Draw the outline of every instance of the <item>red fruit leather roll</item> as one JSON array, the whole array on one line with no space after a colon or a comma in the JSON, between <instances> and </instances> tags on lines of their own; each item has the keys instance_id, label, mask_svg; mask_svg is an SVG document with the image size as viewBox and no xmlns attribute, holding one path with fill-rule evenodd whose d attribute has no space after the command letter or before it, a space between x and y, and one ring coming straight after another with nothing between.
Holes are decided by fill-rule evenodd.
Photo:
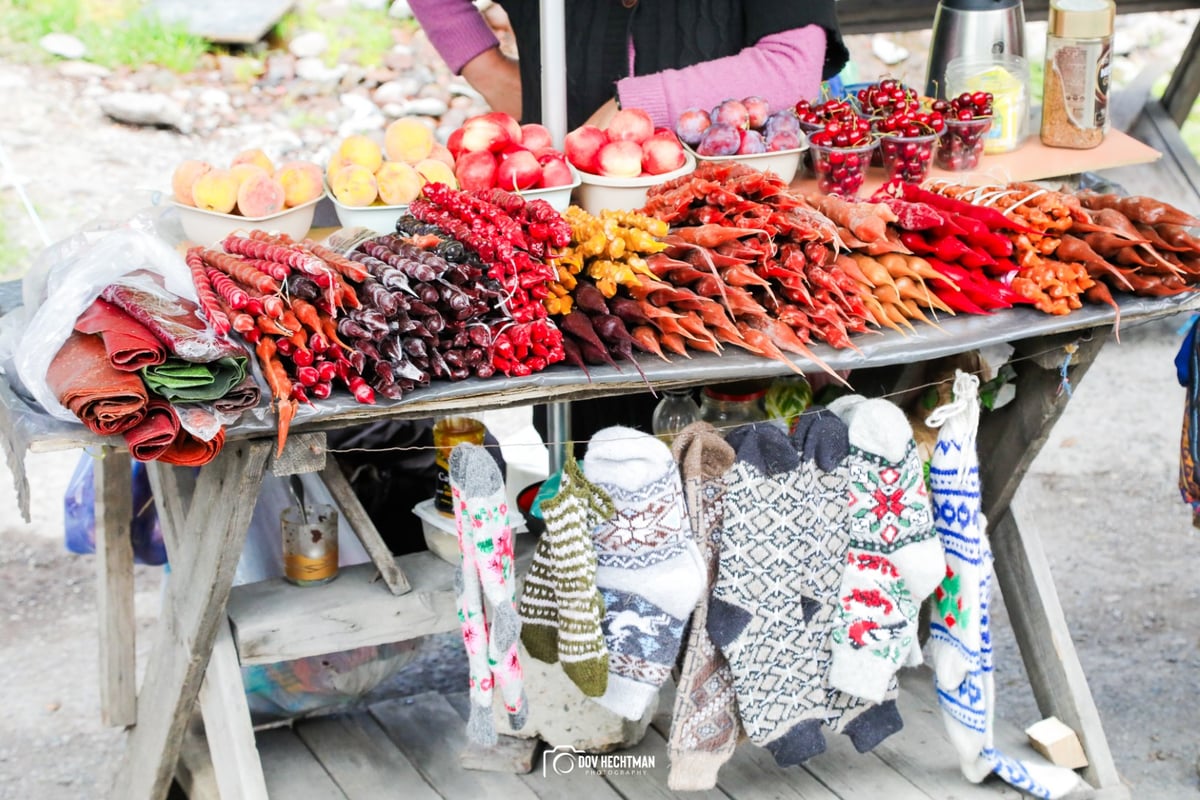
<instances>
[{"instance_id":1,"label":"red fruit leather roll","mask_svg":"<svg viewBox=\"0 0 1200 800\"><path fill-rule=\"evenodd\" d=\"M150 461L160 458L172 444L180 431L180 421L171 404L164 400L156 398L148 402L144 419L134 427L124 433L124 437L131 456L138 461Z\"/></svg>"},{"instance_id":2,"label":"red fruit leather roll","mask_svg":"<svg viewBox=\"0 0 1200 800\"><path fill-rule=\"evenodd\" d=\"M133 373L123 372L112 367L104 344L99 337L73 332L51 361L46 378L47 385L58 400L94 432L103 435L123 433L141 422L145 415L148 401L148 394L139 376Z\"/></svg>"},{"instance_id":3,"label":"red fruit leather roll","mask_svg":"<svg viewBox=\"0 0 1200 800\"><path fill-rule=\"evenodd\" d=\"M203 441L189 433L184 428L180 428L174 440L158 458L160 462L181 466L202 466L212 461L222 448L225 440L225 431L222 427L213 439L207 442Z\"/></svg>"},{"instance_id":4,"label":"red fruit leather roll","mask_svg":"<svg viewBox=\"0 0 1200 800\"><path fill-rule=\"evenodd\" d=\"M118 284L110 284L102 293L103 299L117 306L146 327L175 355L184 360L199 363L207 363L228 356L244 356L245 352L228 339L216 334L199 314L198 306L194 302L171 294L161 286ZM155 277L146 280L158 282Z\"/></svg>"},{"instance_id":5,"label":"red fruit leather roll","mask_svg":"<svg viewBox=\"0 0 1200 800\"><path fill-rule=\"evenodd\" d=\"M118 370L132 372L144 367L162 364L166 360L167 350L163 343L147 328L121 309L98 297L93 303L76 321L75 330L85 334L100 334L112 366Z\"/></svg>"}]
</instances>

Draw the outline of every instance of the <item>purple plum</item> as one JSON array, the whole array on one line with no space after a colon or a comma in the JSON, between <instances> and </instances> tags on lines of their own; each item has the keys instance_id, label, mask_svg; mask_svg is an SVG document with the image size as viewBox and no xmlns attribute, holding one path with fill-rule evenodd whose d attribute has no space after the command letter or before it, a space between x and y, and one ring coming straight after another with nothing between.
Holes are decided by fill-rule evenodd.
<instances>
[{"instance_id":1,"label":"purple plum","mask_svg":"<svg viewBox=\"0 0 1200 800\"><path fill-rule=\"evenodd\" d=\"M702 156L723 156L736 154L741 146L741 139L738 128L724 122L714 122L704 133L697 148L697 153Z\"/></svg>"},{"instance_id":2,"label":"purple plum","mask_svg":"<svg viewBox=\"0 0 1200 800\"><path fill-rule=\"evenodd\" d=\"M766 152L766 146L762 136L759 132L752 130L740 130L740 145L737 153L741 155L760 154Z\"/></svg>"},{"instance_id":3,"label":"purple plum","mask_svg":"<svg viewBox=\"0 0 1200 800\"><path fill-rule=\"evenodd\" d=\"M795 149L800 147L799 135L790 131L779 130L766 138L766 151L773 152Z\"/></svg>"},{"instance_id":4,"label":"purple plum","mask_svg":"<svg viewBox=\"0 0 1200 800\"><path fill-rule=\"evenodd\" d=\"M760 130L763 126L770 112L768 102L764 99L757 96L746 97L741 101L748 111L750 128Z\"/></svg>"},{"instance_id":5,"label":"purple plum","mask_svg":"<svg viewBox=\"0 0 1200 800\"><path fill-rule=\"evenodd\" d=\"M795 133L799 133L800 129L799 119L791 109L785 109L774 113L768 116L764 124L763 131L764 135L769 139L771 135L777 132L788 131Z\"/></svg>"},{"instance_id":6,"label":"purple plum","mask_svg":"<svg viewBox=\"0 0 1200 800\"><path fill-rule=\"evenodd\" d=\"M747 129L749 125L750 114L745 105L740 101L731 99L724 101L714 108L710 115L713 123L722 122L740 129Z\"/></svg>"},{"instance_id":7,"label":"purple plum","mask_svg":"<svg viewBox=\"0 0 1200 800\"><path fill-rule=\"evenodd\" d=\"M695 147L699 143L704 132L711 125L711 119L709 113L700 108L689 108L680 115L675 126L675 132L679 139L690 146Z\"/></svg>"}]
</instances>

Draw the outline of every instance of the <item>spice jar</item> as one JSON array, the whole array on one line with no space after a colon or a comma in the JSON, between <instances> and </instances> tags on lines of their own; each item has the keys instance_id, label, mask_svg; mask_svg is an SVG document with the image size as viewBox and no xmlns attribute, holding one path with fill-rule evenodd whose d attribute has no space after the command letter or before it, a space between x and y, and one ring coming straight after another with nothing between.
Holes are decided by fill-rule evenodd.
<instances>
[{"instance_id":1,"label":"spice jar","mask_svg":"<svg viewBox=\"0 0 1200 800\"><path fill-rule=\"evenodd\" d=\"M332 581L338 574L338 512L333 506L326 504L310 504L303 507L289 506L281 512L281 525L284 577L287 581L300 586L318 585Z\"/></svg>"},{"instance_id":2,"label":"spice jar","mask_svg":"<svg viewBox=\"0 0 1200 800\"><path fill-rule=\"evenodd\" d=\"M1115 7L1113 0L1050 0L1044 73L1041 140L1046 146L1080 149L1096 147L1101 143L1110 126L1108 100Z\"/></svg>"},{"instance_id":3,"label":"spice jar","mask_svg":"<svg viewBox=\"0 0 1200 800\"><path fill-rule=\"evenodd\" d=\"M722 385L714 387L707 387L703 390L700 408L700 419L709 422L724 436L732 429L741 425L765 420L767 416L763 404L767 389L756 386L736 385Z\"/></svg>"},{"instance_id":4,"label":"spice jar","mask_svg":"<svg viewBox=\"0 0 1200 800\"><path fill-rule=\"evenodd\" d=\"M652 414L652 433L670 446L678 432L700 418L700 409L694 400L690 389L665 389L663 395Z\"/></svg>"},{"instance_id":5,"label":"spice jar","mask_svg":"<svg viewBox=\"0 0 1200 800\"><path fill-rule=\"evenodd\" d=\"M451 451L459 444L465 442L481 446L484 444L486 429L483 423L475 418L463 416L449 416L440 418L435 423L433 429L434 445L436 449L435 462L436 471L434 501L435 508L445 516L454 516L454 510L449 475L449 461Z\"/></svg>"}]
</instances>

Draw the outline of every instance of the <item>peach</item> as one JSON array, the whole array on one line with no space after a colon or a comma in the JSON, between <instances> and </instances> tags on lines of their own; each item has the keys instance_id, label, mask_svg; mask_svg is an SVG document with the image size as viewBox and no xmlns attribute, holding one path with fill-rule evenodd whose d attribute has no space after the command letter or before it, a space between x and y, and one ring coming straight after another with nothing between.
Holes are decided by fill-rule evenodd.
<instances>
[{"instance_id":1,"label":"peach","mask_svg":"<svg viewBox=\"0 0 1200 800\"><path fill-rule=\"evenodd\" d=\"M446 146L439 143L435 143L428 158L442 162L453 170L454 164L454 157L450 149Z\"/></svg>"},{"instance_id":2,"label":"peach","mask_svg":"<svg viewBox=\"0 0 1200 800\"><path fill-rule=\"evenodd\" d=\"M441 160L431 158L422 160L415 165L415 169L427 183L442 183L453 189L458 189L458 183L452 168L448 166Z\"/></svg>"},{"instance_id":3,"label":"peach","mask_svg":"<svg viewBox=\"0 0 1200 800\"><path fill-rule=\"evenodd\" d=\"M495 186L497 168L496 159L490 152L484 151L465 152L457 159L455 167L455 175L461 189L470 191L491 189Z\"/></svg>"},{"instance_id":4,"label":"peach","mask_svg":"<svg viewBox=\"0 0 1200 800\"><path fill-rule=\"evenodd\" d=\"M238 193L238 182L229 169L211 169L196 179L192 186L192 194L193 204L198 208L224 214L232 213L236 205Z\"/></svg>"},{"instance_id":5,"label":"peach","mask_svg":"<svg viewBox=\"0 0 1200 800\"><path fill-rule=\"evenodd\" d=\"M574 177L564 159L550 159L542 164L540 188L550 188L560 186L568 186L574 182Z\"/></svg>"},{"instance_id":6,"label":"peach","mask_svg":"<svg viewBox=\"0 0 1200 800\"><path fill-rule=\"evenodd\" d=\"M334 158L345 165L356 164L363 166L373 173L377 171L382 163L383 157L382 149L375 141L364 135L352 135L343 140L335 153Z\"/></svg>"},{"instance_id":7,"label":"peach","mask_svg":"<svg viewBox=\"0 0 1200 800\"><path fill-rule=\"evenodd\" d=\"M654 134L653 121L645 111L635 108L618 110L607 124L606 131L609 139L613 141L630 141L640 144Z\"/></svg>"},{"instance_id":8,"label":"peach","mask_svg":"<svg viewBox=\"0 0 1200 800\"><path fill-rule=\"evenodd\" d=\"M540 183L542 176L541 166L533 154L527 150L521 150L513 153L500 161L497 168L496 181L497 186L508 191L517 191L529 189L535 187Z\"/></svg>"},{"instance_id":9,"label":"peach","mask_svg":"<svg viewBox=\"0 0 1200 800\"><path fill-rule=\"evenodd\" d=\"M579 169L592 174L600 174L598 154L601 148L607 144L609 140L607 134L602 130L592 125L583 125L567 134L564 141L564 151L569 161Z\"/></svg>"},{"instance_id":10,"label":"peach","mask_svg":"<svg viewBox=\"0 0 1200 800\"><path fill-rule=\"evenodd\" d=\"M605 176L627 178L639 176L642 172L642 149L637 143L628 140L610 142L600 149L598 156L600 167L600 174Z\"/></svg>"},{"instance_id":11,"label":"peach","mask_svg":"<svg viewBox=\"0 0 1200 800\"><path fill-rule=\"evenodd\" d=\"M388 161L383 164L375 174L379 197L386 205L405 205L416 199L424 182L421 176L414 167L402 161Z\"/></svg>"},{"instance_id":12,"label":"peach","mask_svg":"<svg viewBox=\"0 0 1200 800\"><path fill-rule=\"evenodd\" d=\"M374 174L362 166L353 164L336 169L330 176L330 187L336 199L344 205L354 207L365 207L371 205L378 196L378 186Z\"/></svg>"},{"instance_id":13,"label":"peach","mask_svg":"<svg viewBox=\"0 0 1200 800\"><path fill-rule=\"evenodd\" d=\"M172 176L172 188L175 200L183 205L193 206L193 186L198 178L213 169L209 163L198 160L185 160L176 167Z\"/></svg>"},{"instance_id":14,"label":"peach","mask_svg":"<svg viewBox=\"0 0 1200 800\"><path fill-rule=\"evenodd\" d=\"M488 120L497 124L503 128L508 134L509 139L516 143L522 143L523 137L523 128L517 120L507 113L494 111L479 115L478 119ZM470 120L466 121L469 125Z\"/></svg>"},{"instance_id":15,"label":"peach","mask_svg":"<svg viewBox=\"0 0 1200 800\"><path fill-rule=\"evenodd\" d=\"M642 167L645 172L656 175L670 172L683 166L686 159L682 145L674 132L667 132L653 135L642 144Z\"/></svg>"},{"instance_id":16,"label":"peach","mask_svg":"<svg viewBox=\"0 0 1200 800\"><path fill-rule=\"evenodd\" d=\"M464 129L460 127L454 130L449 136L446 143L446 147L449 151L455 160L463 153L462 141L464 133Z\"/></svg>"},{"instance_id":17,"label":"peach","mask_svg":"<svg viewBox=\"0 0 1200 800\"><path fill-rule=\"evenodd\" d=\"M411 164L428 157L432 151L434 141L432 129L425 123L415 118L400 118L389 124L385 131L385 143L384 148L388 159L394 161L403 161Z\"/></svg>"},{"instance_id":18,"label":"peach","mask_svg":"<svg viewBox=\"0 0 1200 800\"><path fill-rule=\"evenodd\" d=\"M267 217L281 212L285 206L285 191L280 182L263 172L248 176L240 185L237 194L237 209L244 216L252 218Z\"/></svg>"},{"instance_id":19,"label":"peach","mask_svg":"<svg viewBox=\"0 0 1200 800\"><path fill-rule=\"evenodd\" d=\"M319 166L309 161L292 161L281 165L274 176L284 188L285 206L290 208L301 205L321 196L324 190L322 172Z\"/></svg>"},{"instance_id":20,"label":"peach","mask_svg":"<svg viewBox=\"0 0 1200 800\"><path fill-rule=\"evenodd\" d=\"M247 162L242 162L231 167L230 171L240 187L242 183L253 176L260 175L266 175L270 177L262 168L254 164Z\"/></svg>"},{"instance_id":21,"label":"peach","mask_svg":"<svg viewBox=\"0 0 1200 800\"><path fill-rule=\"evenodd\" d=\"M550 133L546 127L536 123L528 123L521 126L522 135L520 141L528 149L536 153L539 149L552 147L553 143Z\"/></svg>"},{"instance_id":22,"label":"peach","mask_svg":"<svg viewBox=\"0 0 1200 800\"><path fill-rule=\"evenodd\" d=\"M274 173L275 167L271 159L266 155L264 151L258 148L250 148L242 151L235 155L231 162L231 167L246 163L253 164L261 168L269 175Z\"/></svg>"},{"instance_id":23,"label":"peach","mask_svg":"<svg viewBox=\"0 0 1200 800\"><path fill-rule=\"evenodd\" d=\"M511 131L499 121L486 115L482 115L468 119L464 124L461 145L463 150L471 152L487 151L498 152L504 150L514 143Z\"/></svg>"}]
</instances>

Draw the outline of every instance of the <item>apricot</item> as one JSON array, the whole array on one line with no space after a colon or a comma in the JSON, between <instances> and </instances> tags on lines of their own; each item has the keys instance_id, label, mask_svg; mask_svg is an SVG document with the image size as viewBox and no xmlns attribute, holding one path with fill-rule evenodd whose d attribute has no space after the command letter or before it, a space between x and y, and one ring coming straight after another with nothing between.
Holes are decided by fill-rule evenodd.
<instances>
[{"instance_id":1,"label":"apricot","mask_svg":"<svg viewBox=\"0 0 1200 800\"><path fill-rule=\"evenodd\" d=\"M310 161L292 161L281 165L273 176L283 186L285 195L285 206L290 208L301 205L321 196L324 190L322 172L319 166Z\"/></svg>"},{"instance_id":2,"label":"apricot","mask_svg":"<svg viewBox=\"0 0 1200 800\"><path fill-rule=\"evenodd\" d=\"M229 168L232 175L233 175L239 186L251 177L261 175L271 177L261 167L247 162L243 162Z\"/></svg>"},{"instance_id":3,"label":"apricot","mask_svg":"<svg viewBox=\"0 0 1200 800\"><path fill-rule=\"evenodd\" d=\"M245 163L253 164L261 168L269 175L273 174L275 170L274 164L264 151L258 148L250 148L242 151L235 155L231 162L231 166L236 166Z\"/></svg>"},{"instance_id":4,"label":"apricot","mask_svg":"<svg viewBox=\"0 0 1200 800\"><path fill-rule=\"evenodd\" d=\"M428 158L437 160L444 163L453 170L454 166L454 156L447 146L435 142Z\"/></svg>"},{"instance_id":5,"label":"apricot","mask_svg":"<svg viewBox=\"0 0 1200 800\"><path fill-rule=\"evenodd\" d=\"M414 167L401 161L388 161L383 164L375 175L380 198L386 205L406 205L418 196L424 182L421 176Z\"/></svg>"},{"instance_id":6,"label":"apricot","mask_svg":"<svg viewBox=\"0 0 1200 800\"><path fill-rule=\"evenodd\" d=\"M190 206L194 206L193 195L193 186L198 178L214 168L208 163L198 160L185 160L176 167L172 176L172 187L174 198L179 203Z\"/></svg>"},{"instance_id":7,"label":"apricot","mask_svg":"<svg viewBox=\"0 0 1200 800\"><path fill-rule=\"evenodd\" d=\"M333 158L346 165L355 164L363 166L373 173L379 169L383 159L383 154L381 148L376 142L364 135L352 135L341 142Z\"/></svg>"},{"instance_id":8,"label":"apricot","mask_svg":"<svg viewBox=\"0 0 1200 800\"><path fill-rule=\"evenodd\" d=\"M385 149L388 159L392 161L402 161L412 164L430 156L434 143L433 131L427 124L415 118L400 118L389 124L385 131Z\"/></svg>"},{"instance_id":9,"label":"apricot","mask_svg":"<svg viewBox=\"0 0 1200 800\"><path fill-rule=\"evenodd\" d=\"M283 211L285 203L285 194L283 186L275 179L263 172L248 176L240 185L237 192L237 208L243 216L254 218L270 216Z\"/></svg>"},{"instance_id":10,"label":"apricot","mask_svg":"<svg viewBox=\"0 0 1200 800\"><path fill-rule=\"evenodd\" d=\"M361 165L349 165L336 170L330 176L330 187L336 199L344 205L354 207L363 207L371 205L378 196L378 187L375 176L371 172Z\"/></svg>"},{"instance_id":11,"label":"apricot","mask_svg":"<svg viewBox=\"0 0 1200 800\"><path fill-rule=\"evenodd\" d=\"M417 162L414 169L421 175L425 182L434 183L442 183L453 189L457 189L458 185L453 170L442 161L431 158Z\"/></svg>"},{"instance_id":12,"label":"apricot","mask_svg":"<svg viewBox=\"0 0 1200 800\"><path fill-rule=\"evenodd\" d=\"M224 214L231 213L236 206L238 194L238 183L231 171L224 169L211 169L196 179L192 186L192 194L193 204L198 208Z\"/></svg>"}]
</instances>

